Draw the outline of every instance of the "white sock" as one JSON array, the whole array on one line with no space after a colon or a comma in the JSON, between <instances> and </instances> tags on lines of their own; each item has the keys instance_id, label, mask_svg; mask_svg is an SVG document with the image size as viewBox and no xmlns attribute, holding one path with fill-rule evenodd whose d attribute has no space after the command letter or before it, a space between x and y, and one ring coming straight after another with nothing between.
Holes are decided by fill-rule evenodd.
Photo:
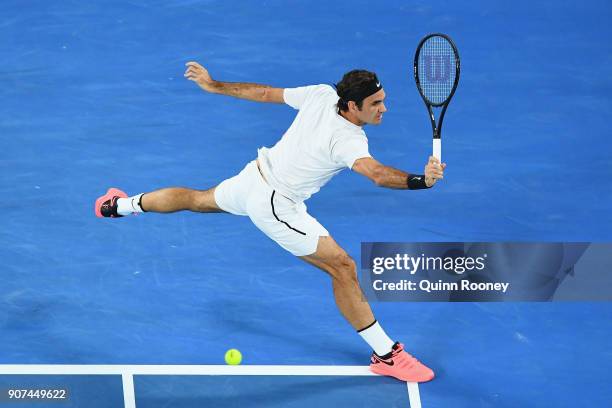
<instances>
[{"instance_id":1,"label":"white sock","mask_svg":"<svg viewBox=\"0 0 612 408\"><path fill-rule=\"evenodd\" d=\"M140 201L143 193L127 198L119 198L117 201L117 214L125 216L134 213L139 213L143 211L140 205Z\"/></svg>"},{"instance_id":2,"label":"white sock","mask_svg":"<svg viewBox=\"0 0 612 408\"><path fill-rule=\"evenodd\" d=\"M371 325L365 328L358 331L359 335L371 346L374 351L378 356L382 356L392 351L392 347L394 343L387 335L378 322L375 320Z\"/></svg>"}]
</instances>

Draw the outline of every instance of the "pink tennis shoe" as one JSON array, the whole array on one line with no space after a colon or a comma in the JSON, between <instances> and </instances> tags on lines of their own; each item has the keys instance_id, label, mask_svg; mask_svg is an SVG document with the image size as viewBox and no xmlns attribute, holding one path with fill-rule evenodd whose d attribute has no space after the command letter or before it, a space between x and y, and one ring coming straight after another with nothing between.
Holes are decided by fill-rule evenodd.
<instances>
[{"instance_id":1,"label":"pink tennis shoe","mask_svg":"<svg viewBox=\"0 0 612 408\"><path fill-rule=\"evenodd\" d=\"M98 217L110 217L114 218L123 216L117 213L117 202L118 198L126 198L128 197L126 193L118 189L114 188L110 188L105 194L97 199L95 203L95 215Z\"/></svg>"},{"instance_id":2,"label":"pink tennis shoe","mask_svg":"<svg viewBox=\"0 0 612 408\"><path fill-rule=\"evenodd\" d=\"M393 347L390 355L386 355L381 357L373 353L371 359L370 370L377 374L394 377L402 381L411 382L426 382L432 380L435 376L433 371L408 353L404 351L403 344L396 342Z\"/></svg>"}]
</instances>

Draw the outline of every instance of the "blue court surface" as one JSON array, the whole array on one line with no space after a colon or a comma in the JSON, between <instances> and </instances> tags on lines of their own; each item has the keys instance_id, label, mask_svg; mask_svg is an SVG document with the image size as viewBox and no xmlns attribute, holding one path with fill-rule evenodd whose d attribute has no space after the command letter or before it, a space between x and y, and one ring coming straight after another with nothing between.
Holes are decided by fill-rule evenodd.
<instances>
[{"instance_id":1,"label":"blue court surface","mask_svg":"<svg viewBox=\"0 0 612 408\"><path fill-rule=\"evenodd\" d=\"M94 217L93 201L112 185L133 194L170 186L209 188L240 171L261 146L273 146L296 115L289 106L260 104L206 93L183 78L184 64L192 59L205 65L215 79L286 87L337 82L346 71L359 67L376 71L386 90L388 112L381 127L366 127L371 154L382 163L420 174L431 151L431 128L412 76L412 60L418 40L429 32L446 32L457 42L463 70L459 87L444 119L443 158L448 165L444 180L431 190L414 192L382 189L355 173L344 171L307 202L309 210L356 260L363 242L612 241L612 174L610 120L612 113L612 5L605 1L336 1L5 1L0 4L0 182L2 218L0 225L0 365L224 366L224 351L235 347L244 353L243 366L367 366L371 350L337 312L328 276L284 251L253 226L248 218L221 214L148 214L111 220ZM607 302L467 303L375 303L374 313L387 332L438 373L435 380L418 386L422 407L612 407L610 386L612 306ZM123 407L125 381L133 380L136 407L409 407L407 384L384 377L349 375L154 375L88 374L20 375L0 369L0 406L30 406L4 398L8 388L68 387L70 397L63 402L32 403L31 407Z\"/></svg>"}]
</instances>

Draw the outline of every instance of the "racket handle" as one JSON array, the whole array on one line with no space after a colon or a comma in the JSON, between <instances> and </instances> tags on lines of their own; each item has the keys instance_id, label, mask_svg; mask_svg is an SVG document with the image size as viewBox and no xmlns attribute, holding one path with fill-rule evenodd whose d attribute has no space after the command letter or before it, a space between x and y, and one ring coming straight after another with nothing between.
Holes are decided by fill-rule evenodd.
<instances>
[{"instance_id":1,"label":"racket handle","mask_svg":"<svg viewBox=\"0 0 612 408\"><path fill-rule=\"evenodd\" d=\"M433 139L433 156L435 157L442 162L441 157L441 139Z\"/></svg>"}]
</instances>

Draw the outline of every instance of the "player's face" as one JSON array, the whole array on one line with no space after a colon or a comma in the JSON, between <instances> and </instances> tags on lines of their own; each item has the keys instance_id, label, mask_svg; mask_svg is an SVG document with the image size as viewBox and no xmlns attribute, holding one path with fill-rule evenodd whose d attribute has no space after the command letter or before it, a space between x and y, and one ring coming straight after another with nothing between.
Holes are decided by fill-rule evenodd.
<instances>
[{"instance_id":1,"label":"player's face","mask_svg":"<svg viewBox=\"0 0 612 408\"><path fill-rule=\"evenodd\" d=\"M362 109L358 113L358 117L360 121L364 123L369 124L377 125L381 123L383 114L387 110L384 104L384 100L386 96L384 90L382 89L372 95L371 95L363 100Z\"/></svg>"}]
</instances>

